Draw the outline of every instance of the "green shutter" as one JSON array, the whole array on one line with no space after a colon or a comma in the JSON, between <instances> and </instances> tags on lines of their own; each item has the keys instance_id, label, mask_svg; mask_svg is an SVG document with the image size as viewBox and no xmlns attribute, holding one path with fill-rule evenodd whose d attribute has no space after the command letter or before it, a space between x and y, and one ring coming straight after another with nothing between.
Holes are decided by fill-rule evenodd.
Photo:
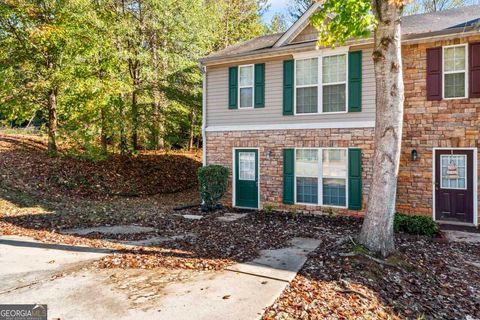
<instances>
[{"instance_id":1,"label":"green shutter","mask_svg":"<svg viewBox=\"0 0 480 320\"><path fill-rule=\"evenodd\" d=\"M294 204L294 183L295 175L294 171L295 163L295 149L284 149L283 152L283 204Z\"/></svg>"},{"instance_id":2,"label":"green shutter","mask_svg":"<svg viewBox=\"0 0 480 320\"><path fill-rule=\"evenodd\" d=\"M348 94L348 112L361 112L362 106L361 107L362 101L362 51L357 51L353 52L349 52L348 73L349 73Z\"/></svg>"},{"instance_id":3,"label":"green shutter","mask_svg":"<svg viewBox=\"0 0 480 320\"><path fill-rule=\"evenodd\" d=\"M349 149L348 160L348 178L349 176L348 185L348 208L354 210L361 210L362 206L362 160L361 149L353 148Z\"/></svg>"},{"instance_id":4,"label":"green shutter","mask_svg":"<svg viewBox=\"0 0 480 320\"><path fill-rule=\"evenodd\" d=\"M237 109L238 93L238 67L230 67L229 70L229 109Z\"/></svg>"},{"instance_id":5,"label":"green shutter","mask_svg":"<svg viewBox=\"0 0 480 320\"><path fill-rule=\"evenodd\" d=\"M293 105L294 107L294 60L284 60L283 63L283 115L294 115Z\"/></svg>"},{"instance_id":6,"label":"green shutter","mask_svg":"<svg viewBox=\"0 0 480 320\"><path fill-rule=\"evenodd\" d=\"M255 70L254 74L255 78L254 99L254 107L257 108L263 108L265 105L265 64L256 64L255 66Z\"/></svg>"}]
</instances>

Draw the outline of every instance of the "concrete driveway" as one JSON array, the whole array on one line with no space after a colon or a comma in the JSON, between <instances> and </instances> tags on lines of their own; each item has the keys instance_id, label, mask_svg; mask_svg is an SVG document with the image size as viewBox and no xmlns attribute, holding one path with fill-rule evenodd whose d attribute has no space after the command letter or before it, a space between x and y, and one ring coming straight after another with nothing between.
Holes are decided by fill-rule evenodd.
<instances>
[{"instance_id":1,"label":"concrete driveway","mask_svg":"<svg viewBox=\"0 0 480 320\"><path fill-rule=\"evenodd\" d=\"M85 268L91 261L109 254L110 250L41 243L27 238L1 236L0 241L0 304L22 304L39 303L48 305L49 318L56 318L72 320L82 319L257 319L261 317L265 308L271 305L295 276L306 260L308 253L312 251L320 244L318 240L298 238L293 239L287 248L262 251L260 257L248 263L238 264L220 272L201 272L181 270L97 269Z\"/></svg>"}]
</instances>

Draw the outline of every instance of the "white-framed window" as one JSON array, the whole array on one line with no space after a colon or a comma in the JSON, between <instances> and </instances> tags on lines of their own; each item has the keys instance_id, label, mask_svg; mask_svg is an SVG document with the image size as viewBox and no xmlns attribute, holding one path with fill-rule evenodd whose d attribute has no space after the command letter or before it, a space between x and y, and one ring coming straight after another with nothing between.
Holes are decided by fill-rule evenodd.
<instances>
[{"instance_id":1,"label":"white-framed window","mask_svg":"<svg viewBox=\"0 0 480 320\"><path fill-rule=\"evenodd\" d=\"M445 99L466 98L468 90L467 71L467 66L468 62L467 55L467 44L461 44L463 45L447 46L443 47L443 96Z\"/></svg>"},{"instance_id":2,"label":"white-framed window","mask_svg":"<svg viewBox=\"0 0 480 320\"><path fill-rule=\"evenodd\" d=\"M295 202L299 204L308 204L339 207L343 208L347 206L348 162L348 156L347 149L343 148L301 148L295 150Z\"/></svg>"},{"instance_id":3,"label":"white-framed window","mask_svg":"<svg viewBox=\"0 0 480 320\"><path fill-rule=\"evenodd\" d=\"M244 65L239 67L239 92L238 96L239 102L239 108L253 108L254 104L254 65Z\"/></svg>"},{"instance_id":4,"label":"white-framed window","mask_svg":"<svg viewBox=\"0 0 480 320\"><path fill-rule=\"evenodd\" d=\"M346 53L295 60L295 114L311 114L326 113L347 112L347 78L348 62Z\"/></svg>"}]
</instances>

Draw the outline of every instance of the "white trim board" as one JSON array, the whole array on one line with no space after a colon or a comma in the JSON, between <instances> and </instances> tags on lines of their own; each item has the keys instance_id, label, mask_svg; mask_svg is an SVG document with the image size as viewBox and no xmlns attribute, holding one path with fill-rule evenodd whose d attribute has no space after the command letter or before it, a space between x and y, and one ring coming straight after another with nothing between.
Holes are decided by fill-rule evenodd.
<instances>
[{"instance_id":1,"label":"white trim board","mask_svg":"<svg viewBox=\"0 0 480 320\"><path fill-rule=\"evenodd\" d=\"M307 129L328 129L359 128L375 128L375 121L349 121L347 122L338 122L334 123L330 122L316 123L302 123L270 124L248 125L217 126L209 126L206 128L206 132L236 131L252 131L275 130Z\"/></svg>"},{"instance_id":2,"label":"white trim board","mask_svg":"<svg viewBox=\"0 0 480 320\"><path fill-rule=\"evenodd\" d=\"M473 189L474 187L473 194L474 210L473 217L473 226L478 226L478 164L478 148L467 148L458 147L456 148L452 147L450 148L433 148L432 151L432 217L435 222L436 220L436 201L435 197L436 193L435 186L435 173L436 168L435 165L435 161L436 151L445 150L466 150L473 151ZM468 223L460 223L463 225L472 225L472 224ZM447 221L441 221L447 223Z\"/></svg>"},{"instance_id":3,"label":"white trim board","mask_svg":"<svg viewBox=\"0 0 480 320\"><path fill-rule=\"evenodd\" d=\"M297 35L308 25L309 19L314 12L320 7L321 3L319 2L314 2L294 24L277 40L273 46L273 48L277 48L289 42L293 37Z\"/></svg>"}]
</instances>

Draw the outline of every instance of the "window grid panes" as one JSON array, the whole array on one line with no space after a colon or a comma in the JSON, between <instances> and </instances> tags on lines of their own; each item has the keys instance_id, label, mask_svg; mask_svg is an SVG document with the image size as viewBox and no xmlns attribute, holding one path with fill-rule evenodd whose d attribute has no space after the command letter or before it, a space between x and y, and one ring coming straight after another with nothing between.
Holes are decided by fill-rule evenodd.
<instances>
[{"instance_id":1,"label":"window grid panes","mask_svg":"<svg viewBox=\"0 0 480 320\"><path fill-rule=\"evenodd\" d=\"M296 182L296 203L319 204L330 206L346 207L347 203L346 189L347 181L347 149L296 149L296 160L295 164Z\"/></svg>"},{"instance_id":2,"label":"window grid panes","mask_svg":"<svg viewBox=\"0 0 480 320\"><path fill-rule=\"evenodd\" d=\"M323 178L323 205L342 206L346 206L346 179L337 179Z\"/></svg>"},{"instance_id":3,"label":"window grid panes","mask_svg":"<svg viewBox=\"0 0 480 320\"><path fill-rule=\"evenodd\" d=\"M318 113L318 59L316 58L309 59L297 60L295 64L296 72L296 113L300 114L311 113Z\"/></svg>"},{"instance_id":4,"label":"window grid panes","mask_svg":"<svg viewBox=\"0 0 480 320\"><path fill-rule=\"evenodd\" d=\"M296 114L308 114L338 112L345 112L347 107L346 91L347 91L347 54L341 54L317 58L300 59L295 61L295 92Z\"/></svg>"},{"instance_id":5,"label":"window grid panes","mask_svg":"<svg viewBox=\"0 0 480 320\"><path fill-rule=\"evenodd\" d=\"M338 55L334 56L323 57L322 69L323 97L322 102L323 112L341 112L346 111L346 55Z\"/></svg>"},{"instance_id":6,"label":"window grid panes","mask_svg":"<svg viewBox=\"0 0 480 320\"><path fill-rule=\"evenodd\" d=\"M254 70L254 66L239 66L239 90L240 108L249 108L253 107L253 90Z\"/></svg>"},{"instance_id":7,"label":"window grid panes","mask_svg":"<svg viewBox=\"0 0 480 320\"><path fill-rule=\"evenodd\" d=\"M450 47L444 48L444 94L445 98L460 98L466 96L466 46L458 46L454 47Z\"/></svg>"},{"instance_id":8,"label":"window grid panes","mask_svg":"<svg viewBox=\"0 0 480 320\"><path fill-rule=\"evenodd\" d=\"M255 181L255 170L256 172L255 165L255 153L253 152L240 152L239 155L239 180L242 180Z\"/></svg>"},{"instance_id":9,"label":"window grid panes","mask_svg":"<svg viewBox=\"0 0 480 320\"><path fill-rule=\"evenodd\" d=\"M318 203L318 179L316 178L301 177L297 177L297 202L303 203L316 204Z\"/></svg>"},{"instance_id":10,"label":"window grid panes","mask_svg":"<svg viewBox=\"0 0 480 320\"><path fill-rule=\"evenodd\" d=\"M467 158L466 155L440 155L441 167L441 189L467 189L466 172L466 162Z\"/></svg>"}]
</instances>

